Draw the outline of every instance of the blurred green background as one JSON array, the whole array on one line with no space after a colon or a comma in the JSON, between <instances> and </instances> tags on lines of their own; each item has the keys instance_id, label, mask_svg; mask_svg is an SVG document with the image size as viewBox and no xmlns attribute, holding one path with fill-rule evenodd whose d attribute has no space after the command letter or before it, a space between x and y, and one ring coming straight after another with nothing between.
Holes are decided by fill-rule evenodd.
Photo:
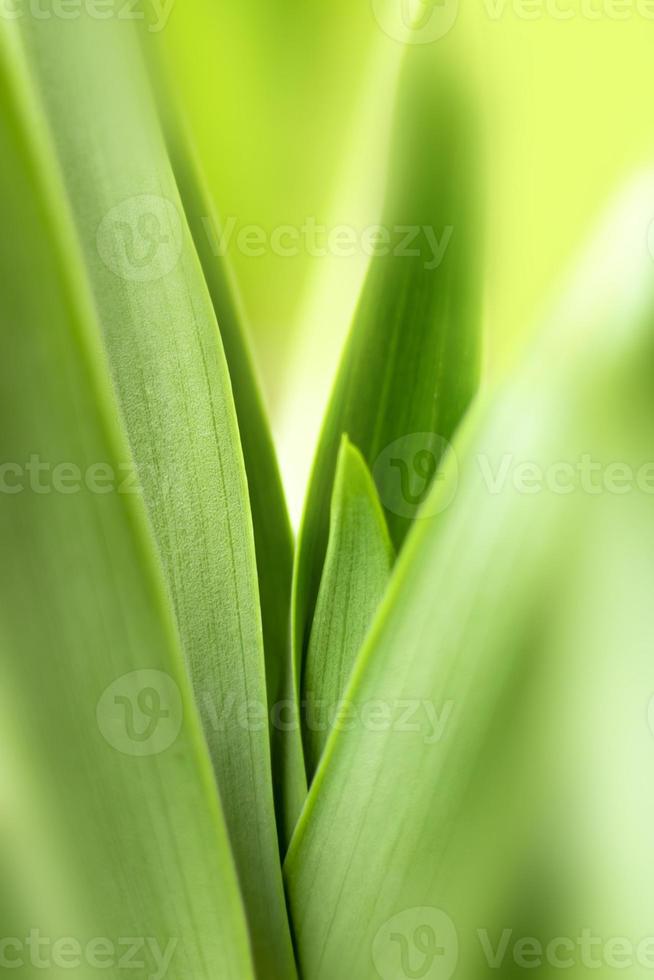
<instances>
[{"instance_id":1,"label":"blurred green background","mask_svg":"<svg viewBox=\"0 0 654 980\"><path fill-rule=\"evenodd\" d=\"M460 0L451 31L429 44L434 59L450 59L478 99L484 149L479 158L480 177L486 189L485 266L486 378L502 376L549 302L608 197L654 157L654 109L651 101L653 12L644 0ZM273 5L247 0L222 6L207 0L189 0L174 7L162 37L168 51L204 168L224 223L261 226L269 234L281 226L301 227L308 217L330 228L341 223L362 227L379 220L379 201L375 191L381 171L394 82L403 45L385 31L400 0L388 0L386 11L375 0L281 0ZM351 312L366 266L366 257L312 257L300 248L294 256L277 255L269 247L256 256L239 247L235 232L228 250L240 283L267 401L272 413L293 511L297 514L307 470L307 446L313 443Z\"/></svg>"}]
</instances>

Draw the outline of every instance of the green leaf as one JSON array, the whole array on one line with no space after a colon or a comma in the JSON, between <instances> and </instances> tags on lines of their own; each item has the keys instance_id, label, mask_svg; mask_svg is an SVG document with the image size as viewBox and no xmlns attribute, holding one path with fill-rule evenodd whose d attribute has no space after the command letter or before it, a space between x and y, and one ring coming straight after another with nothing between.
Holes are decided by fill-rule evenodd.
<instances>
[{"instance_id":1,"label":"green leaf","mask_svg":"<svg viewBox=\"0 0 654 980\"><path fill-rule=\"evenodd\" d=\"M429 501L432 516L416 526L396 566L390 589L370 632L348 690L350 726L331 735L286 861L286 879L301 970L310 977L400 975L405 962L432 963L438 950L443 973L479 977L478 929L520 927L516 908L565 899L568 921L586 922L587 908L606 914L616 822L597 820L596 799L607 799L623 782L634 813L627 819L636 839L626 848L634 870L651 849L652 793L642 814L636 801L652 746L644 711L654 680L651 653L654 525L650 490L639 482L654 440L651 368L654 358L654 284L645 228L654 202L654 180L612 217L548 332L474 434L468 425ZM369 704L386 705L387 726L377 731L364 723ZM629 492L611 489L608 480L618 461L627 468ZM518 895L509 921L496 917ZM564 854L571 854L578 875L569 876ZM537 882L530 878L534 865L547 871ZM629 920L640 928L644 916L638 913ZM615 731L625 753L615 753Z\"/></svg>"},{"instance_id":2,"label":"green leaf","mask_svg":"<svg viewBox=\"0 0 654 980\"><path fill-rule=\"evenodd\" d=\"M373 472L395 547L400 547L451 437L475 392L479 374L480 280L476 256L478 232L470 156L469 117L466 101L449 72L417 49L410 52L402 80L397 117L393 171L384 226L394 246L373 259L342 360L317 451L299 537L293 595L293 633L295 670L300 677L318 590L328 536L329 508L340 437L346 431Z\"/></svg>"},{"instance_id":3,"label":"green leaf","mask_svg":"<svg viewBox=\"0 0 654 980\"><path fill-rule=\"evenodd\" d=\"M136 35L120 20L97 20L83 12L76 20L26 18L20 21L43 112L52 131L57 158L40 164L59 168L64 181L102 329L114 381L177 622L218 783L247 912L256 966L261 976L293 976L294 966L280 871L272 791L263 651L253 534L245 472L229 376L211 301L180 201L159 123L150 101Z\"/></svg>"},{"instance_id":4,"label":"green leaf","mask_svg":"<svg viewBox=\"0 0 654 980\"><path fill-rule=\"evenodd\" d=\"M217 319L228 365L237 415L247 477L254 532L264 643L274 785L278 830L285 851L306 795L306 783L300 738L299 721L291 726L278 724L280 716L286 719L294 704L290 646L290 601L294 543L274 448L245 334L245 316L227 258L220 254L220 223L191 149L180 114L173 118L172 99L166 99L169 149L179 190Z\"/></svg>"},{"instance_id":5,"label":"green leaf","mask_svg":"<svg viewBox=\"0 0 654 980\"><path fill-rule=\"evenodd\" d=\"M253 978L246 923L222 810L184 665L177 632L143 502L128 477L134 470L101 344L99 328L53 153L26 64L16 23L0 24L0 154L2 158L0 258L4 281L0 337L0 398L2 406L0 538L3 558L0 570L0 793L3 799L0 832L3 937L22 944L23 966L13 970L17 978L36 975L27 942L39 936L51 944L31 951L51 963L46 975L61 979L71 972L53 962L55 940L67 940L114 966L128 951L121 937L140 937L148 975L159 975L158 953L169 955L168 977ZM8 961L22 954L12 944L3 950ZM82 970L88 974L93 964L85 957Z\"/></svg>"},{"instance_id":6,"label":"green leaf","mask_svg":"<svg viewBox=\"0 0 654 980\"><path fill-rule=\"evenodd\" d=\"M393 550L376 489L365 462L356 448L344 436L340 447L331 508L330 534L303 679L302 699L307 770L311 779L316 769L357 656L388 583L394 558Z\"/></svg>"}]
</instances>

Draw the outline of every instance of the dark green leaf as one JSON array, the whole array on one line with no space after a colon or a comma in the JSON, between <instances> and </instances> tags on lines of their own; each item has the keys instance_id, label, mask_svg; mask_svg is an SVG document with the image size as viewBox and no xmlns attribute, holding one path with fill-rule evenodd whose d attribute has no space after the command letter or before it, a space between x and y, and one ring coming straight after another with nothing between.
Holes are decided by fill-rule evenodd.
<instances>
[{"instance_id":1,"label":"dark green leaf","mask_svg":"<svg viewBox=\"0 0 654 980\"><path fill-rule=\"evenodd\" d=\"M395 546L399 548L427 493L441 457L475 391L478 378L480 355L479 272L476 258L478 231L466 101L447 72L434 72L434 61L416 49L409 54L400 91L391 182L384 226L393 246L372 262L339 371L316 456L299 537L293 599L294 661L300 678L325 555L334 472L341 435L346 431L373 472Z\"/></svg>"}]
</instances>

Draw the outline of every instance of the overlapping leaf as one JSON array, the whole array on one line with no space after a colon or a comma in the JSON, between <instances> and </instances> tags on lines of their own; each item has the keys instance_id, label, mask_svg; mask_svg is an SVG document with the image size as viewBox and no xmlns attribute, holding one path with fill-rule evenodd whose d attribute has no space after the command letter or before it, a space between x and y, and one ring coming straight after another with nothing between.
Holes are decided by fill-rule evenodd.
<instances>
[{"instance_id":1,"label":"overlapping leaf","mask_svg":"<svg viewBox=\"0 0 654 980\"><path fill-rule=\"evenodd\" d=\"M465 101L452 75L415 48L407 60L401 87L395 137L395 158L384 224L387 246L373 259L340 368L316 456L299 538L293 600L294 670L301 676L327 543L330 501L340 437L346 431L373 471L394 544L399 547L434 474L439 461L476 388L479 369L479 276L476 258L479 234L470 156L470 121Z\"/></svg>"},{"instance_id":2,"label":"overlapping leaf","mask_svg":"<svg viewBox=\"0 0 654 980\"><path fill-rule=\"evenodd\" d=\"M301 970L313 978L394 976L423 968L470 978L492 970L478 939L485 929L523 936L519 928L537 922L540 930L581 929L591 912L607 934L638 937L644 918L638 902L610 897L616 822L601 817L591 804L618 782L637 811L626 820L636 836L620 854L634 872L651 849L649 828L654 808L651 789L635 804L652 746L644 714L654 679L649 646L653 629L651 596L654 585L652 495L642 480L654 437L651 367L654 354L654 288L646 225L654 203L652 180L614 214L544 341L491 411L478 434L457 440L460 467L450 458L443 483L432 492L433 511L450 509L416 527L397 565L387 599L375 621L347 693L355 725L331 735L285 865ZM387 725L382 730L366 725L366 707L385 704ZM612 747L611 688L620 714L620 752ZM625 758L639 763L625 781ZM575 961L573 975L586 976L584 963Z\"/></svg>"},{"instance_id":3,"label":"overlapping leaf","mask_svg":"<svg viewBox=\"0 0 654 980\"><path fill-rule=\"evenodd\" d=\"M333 494L329 540L303 680L302 705L306 728L305 753L310 778L315 772L331 727L334 723L357 655L388 584L394 556L385 521L374 483L358 450L344 436L339 454Z\"/></svg>"},{"instance_id":4,"label":"overlapping leaf","mask_svg":"<svg viewBox=\"0 0 654 980\"><path fill-rule=\"evenodd\" d=\"M3 952L16 977L68 976L76 959L85 973L103 963L116 972L130 936L145 974L244 979L253 976L246 924L224 819L184 666L177 633L142 499L134 493L133 464L121 427L91 296L87 290L63 188L15 24L4 21L0 28L0 154L2 158L0 253L3 281L0 369L2 488L0 535L3 556L0 595L2 807L0 822Z\"/></svg>"},{"instance_id":5,"label":"overlapping leaf","mask_svg":"<svg viewBox=\"0 0 654 980\"><path fill-rule=\"evenodd\" d=\"M181 637L218 782L248 916L256 963L261 976L293 976L294 967L280 874L271 780L264 665L254 546L246 479L230 382L212 304L186 222L157 118L150 104L136 40L120 20L97 20L85 14L74 20L27 18L22 23L29 65L56 150L55 164L63 177L101 324L115 385Z\"/></svg>"},{"instance_id":6,"label":"overlapping leaf","mask_svg":"<svg viewBox=\"0 0 654 980\"><path fill-rule=\"evenodd\" d=\"M290 601L293 558L293 539L274 449L245 335L245 318L226 256L220 254L220 223L193 156L180 111L174 114L171 99L166 113L170 153L181 197L216 315L230 374L247 477L254 532L263 632L271 738L273 776L278 824L283 839L289 839L297 815L307 793L298 723L288 726L279 723L288 716L294 705L290 648Z\"/></svg>"}]
</instances>

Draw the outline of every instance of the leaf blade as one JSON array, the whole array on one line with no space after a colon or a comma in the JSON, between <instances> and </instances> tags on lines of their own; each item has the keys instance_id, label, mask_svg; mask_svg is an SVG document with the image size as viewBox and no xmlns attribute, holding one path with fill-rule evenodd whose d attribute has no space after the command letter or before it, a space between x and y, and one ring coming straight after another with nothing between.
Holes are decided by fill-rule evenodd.
<instances>
[{"instance_id":1,"label":"leaf blade","mask_svg":"<svg viewBox=\"0 0 654 980\"><path fill-rule=\"evenodd\" d=\"M21 22L41 103L52 130L58 165L63 174L122 412L171 597L222 799L244 898L257 969L264 975L294 976L294 964L280 871L270 773L268 729L250 721L251 712L265 713L267 704L254 544L245 473L229 377L214 313L177 192L158 120L148 92L138 43L129 26L115 21L97 22L85 13L75 21L29 19Z\"/></svg>"},{"instance_id":2,"label":"leaf blade","mask_svg":"<svg viewBox=\"0 0 654 980\"><path fill-rule=\"evenodd\" d=\"M121 935L155 936L162 946L175 939L174 969L200 976L253 977L246 926L224 820L183 665L176 631L142 502L134 495L91 491L86 485L72 495L52 487L47 494L30 482L4 498L0 521L3 550L2 580L3 772L2 864L10 887L3 901L6 927L15 937L27 937L37 928L52 939L67 935L81 944L95 936L118 945ZM64 460L84 475L101 462L117 475L132 465L101 348L93 304L79 273L81 262L55 166L42 167L52 156L15 25L4 23L0 31L0 138L6 179L0 188L5 223L0 234L0 262L11 284L3 298L1 397L13 410L2 431L2 456L16 467L21 460L38 458L47 467ZM99 710L106 692L140 693L123 685L137 669L160 681L164 706L175 713L180 729L151 753L136 754L132 738ZM35 264L39 271L38 290L33 282Z\"/></svg>"},{"instance_id":3,"label":"leaf blade","mask_svg":"<svg viewBox=\"0 0 654 980\"><path fill-rule=\"evenodd\" d=\"M339 452L332 502L329 540L308 651L303 683L302 703L306 721L305 755L310 780L318 766L337 708L342 700L358 653L390 579L394 553L374 483L365 463L357 449L344 436Z\"/></svg>"},{"instance_id":4,"label":"leaf blade","mask_svg":"<svg viewBox=\"0 0 654 980\"><path fill-rule=\"evenodd\" d=\"M262 620L269 711L271 715L270 735L277 822L281 848L285 850L306 795L306 785L299 724L283 726L276 721L281 707L294 705L290 645L290 603L294 542L274 447L245 333L245 316L227 258L218 254L221 226L184 131L179 112L173 120L172 99L167 97L168 136L172 162L181 197L217 319L229 369L245 464L252 513Z\"/></svg>"},{"instance_id":5,"label":"leaf blade","mask_svg":"<svg viewBox=\"0 0 654 980\"><path fill-rule=\"evenodd\" d=\"M399 549L412 520L390 481L388 469L376 465L394 444L418 435L428 439L424 447L433 459L434 469L477 388L480 357L479 308L474 181L470 177L470 152L465 98L462 102L449 68L444 70L414 49L407 60L401 85L395 137L395 183L391 184L384 228L437 233L443 253L429 258L419 249L399 255L389 251L373 259L342 359L315 458L298 540L292 600L294 668L300 678L326 547L329 503L340 436L346 431L374 473L394 545ZM424 497L427 482L420 487Z\"/></svg>"},{"instance_id":6,"label":"leaf blade","mask_svg":"<svg viewBox=\"0 0 654 980\"><path fill-rule=\"evenodd\" d=\"M654 420L650 380L654 299L650 265L643 248L654 189L651 179L645 196L627 203L621 226L611 223L547 335L518 378L512 381L475 437L460 440L459 492L448 516L427 520L412 535L397 565L389 596L375 622L348 693L359 712L371 698L451 708L445 733L430 743L425 719L414 736L399 727L378 736L361 726L332 734L286 861L286 874L302 970L324 978L335 968L361 976L400 970L397 937L409 944L416 928L450 929L448 955L460 958L461 974L474 976L474 930L497 922L496 895L506 898L531 870L530 860L553 870L557 889L565 888L567 868L556 867L557 847L580 847L592 866L605 864L606 838L572 838L558 839L550 824L552 783L543 783L541 760L554 779L565 777L579 815L589 800L578 788L588 755L599 764L595 789L604 784L607 761L614 778L626 760L597 752L597 710L611 682L630 689L634 711L654 674L644 652L651 625L652 567L642 576L654 533L648 496L587 492L582 481L575 495L548 485L536 495L510 480L494 491L486 481L480 460L495 474L502 459L530 460L543 474L586 455L610 467L619 458L636 468L650 453ZM583 707L593 724L580 731L578 688L563 713L556 710L569 682L571 676L587 678L594 691ZM616 603L608 598L620 590L630 566L636 598ZM625 739L649 754L638 731ZM568 769L568 752L580 757L580 770ZM625 627L635 609L639 616L627 629L629 654L624 648ZM444 488L435 488L432 502L449 499ZM567 741L560 743L560 725L565 714ZM448 479L456 480L456 464L450 459ZM643 823L639 845L649 846ZM601 677L596 690L593 668Z\"/></svg>"}]
</instances>

